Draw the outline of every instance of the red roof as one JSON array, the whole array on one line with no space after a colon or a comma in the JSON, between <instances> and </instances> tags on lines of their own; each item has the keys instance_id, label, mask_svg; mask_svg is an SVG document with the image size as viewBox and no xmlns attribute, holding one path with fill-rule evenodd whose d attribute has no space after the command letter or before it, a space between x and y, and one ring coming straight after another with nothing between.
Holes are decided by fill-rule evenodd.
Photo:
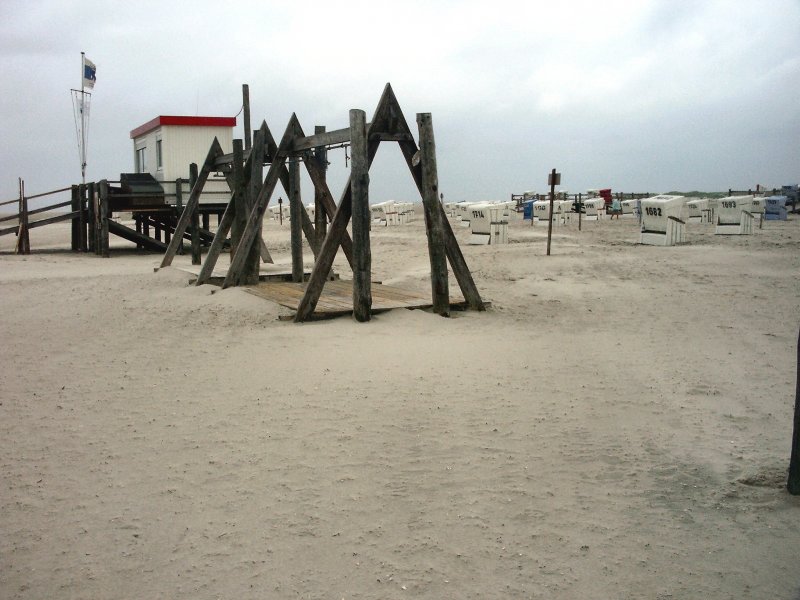
<instances>
[{"instance_id":1,"label":"red roof","mask_svg":"<svg viewBox=\"0 0 800 600\"><path fill-rule=\"evenodd\" d=\"M164 125L187 126L222 127L234 127L236 124L236 117L220 117L198 116L165 116L161 115L136 128L130 132L130 137L133 139Z\"/></svg>"}]
</instances>

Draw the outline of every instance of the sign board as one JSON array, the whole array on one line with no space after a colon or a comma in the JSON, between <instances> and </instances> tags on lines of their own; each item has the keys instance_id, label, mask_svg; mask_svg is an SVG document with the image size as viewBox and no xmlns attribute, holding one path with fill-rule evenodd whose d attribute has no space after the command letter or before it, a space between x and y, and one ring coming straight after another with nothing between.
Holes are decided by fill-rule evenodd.
<instances>
[{"instance_id":1,"label":"sign board","mask_svg":"<svg viewBox=\"0 0 800 600\"><path fill-rule=\"evenodd\" d=\"M557 173L553 174L552 171L548 176L548 185L553 186L553 185L557 186L561 184L561 173Z\"/></svg>"}]
</instances>

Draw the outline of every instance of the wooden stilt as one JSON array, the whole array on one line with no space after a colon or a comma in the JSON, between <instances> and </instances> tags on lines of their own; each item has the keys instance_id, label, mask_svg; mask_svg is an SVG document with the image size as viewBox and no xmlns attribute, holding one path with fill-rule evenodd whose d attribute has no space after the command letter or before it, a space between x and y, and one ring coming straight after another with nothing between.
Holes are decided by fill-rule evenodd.
<instances>
[{"instance_id":1,"label":"wooden stilt","mask_svg":"<svg viewBox=\"0 0 800 600\"><path fill-rule=\"evenodd\" d=\"M247 218L248 216L245 195L245 182L243 148L243 144L241 139L234 139L233 144L232 176L229 180L229 185L231 186L232 200L234 207L233 219L230 234L231 241L230 254L231 260L238 249L243 231L247 224Z\"/></svg>"},{"instance_id":2,"label":"wooden stilt","mask_svg":"<svg viewBox=\"0 0 800 600\"><path fill-rule=\"evenodd\" d=\"M419 131L419 146L422 183L422 196L431 269L431 281L433 312L448 317L450 312L447 261L442 221L445 217L439 209L440 205L438 187L438 178L431 113L419 113L416 118Z\"/></svg>"},{"instance_id":3,"label":"wooden stilt","mask_svg":"<svg viewBox=\"0 0 800 600\"><path fill-rule=\"evenodd\" d=\"M87 208L87 237L88 251L95 253L97 252L97 226L96 228L97 217L96 186L94 182L90 182L88 185Z\"/></svg>"},{"instance_id":4,"label":"wooden stilt","mask_svg":"<svg viewBox=\"0 0 800 600\"><path fill-rule=\"evenodd\" d=\"M81 184L79 190L79 201L80 203L79 208L80 212L79 221L79 250L85 253L88 249L87 244L87 221L88 217L87 204L87 187L85 184Z\"/></svg>"},{"instance_id":5,"label":"wooden stilt","mask_svg":"<svg viewBox=\"0 0 800 600\"><path fill-rule=\"evenodd\" d=\"M199 230L199 200L194 206L191 212L190 223L190 230L191 240L190 244L192 264L197 265L201 264L201 252ZM198 171L198 167L196 163L190 163L190 186L192 189L197 182L199 177ZM180 247L184 246L181 240Z\"/></svg>"},{"instance_id":6,"label":"wooden stilt","mask_svg":"<svg viewBox=\"0 0 800 600\"><path fill-rule=\"evenodd\" d=\"M80 247L80 243L79 239L80 235L80 222L79 218L80 212L80 189L79 185L72 185L70 190L71 194L71 211L79 213L77 217L71 220L71 251L78 251Z\"/></svg>"},{"instance_id":7,"label":"wooden stilt","mask_svg":"<svg viewBox=\"0 0 800 600\"><path fill-rule=\"evenodd\" d=\"M183 209L183 181L181 177L175 180L175 195L176 199L175 206L176 214L180 215ZM178 255L183 255L185 250L184 247L183 239L181 239L178 245L177 252ZM174 227L175 218L173 217L170 224Z\"/></svg>"},{"instance_id":8,"label":"wooden stilt","mask_svg":"<svg viewBox=\"0 0 800 600\"><path fill-rule=\"evenodd\" d=\"M369 233L370 227L369 188L369 166L366 127L366 116L364 110L352 109L350 113L351 147L351 168L350 185L351 189L353 254L354 259L353 280L353 316L359 322L369 321L371 317L372 298L371 293L371 253Z\"/></svg>"},{"instance_id":9,"label":"wooden stilt","mask_svg":"<svg viewBox=\"0 0 800 600\"><path fill-rule=\"evenodd\" d=\"M301 200L300 185L300 174L298 162L296 158L290 158L288 166L289 176L289 190L288 190L290 214L290 232L292 267L292 281L297 282L302 282L304 277L302 239L302 218L299 212L304 211Z\"/></svg>"},{"instance_id":10,"label":"wooden stilt","mask_svg":"<svg viewBox=\"0 0 800 600\"><path fill-rule=\"evenodd\" d=\"M100 241L101 255L104 259L109 257L109 230L108 221L110 216L109 209L109 188L107 180L101 180L99 185L100 189Z\"/></svg>"},{"instance_id":11,"label":"wooden stilt","mask_svg":"<svg viewBox=\"0 0 800 600\"><path fill-rule=\"evenodd\" d=\"M26 255L30 253L29 228L27 199L24 188L24 181L19 177L19 226L17 234L18 237L15 249L16 254Z\"/></svg>"}]
</instances>

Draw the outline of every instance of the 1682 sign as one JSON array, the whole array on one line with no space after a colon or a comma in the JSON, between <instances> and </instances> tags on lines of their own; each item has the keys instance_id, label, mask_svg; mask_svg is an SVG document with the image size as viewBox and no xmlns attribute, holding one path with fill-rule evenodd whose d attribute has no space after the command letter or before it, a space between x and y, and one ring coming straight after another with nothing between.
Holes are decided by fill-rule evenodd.
<instances>
[{"instance_id":1,"label":"1682 sign","mask_svg":"<svg viewBox=\"0 0 800 600\"><path fill-rule=\"evenodd\" d=\"M659 207L645 207L645 211L648 216L662 216L662 209Z\"/></svg>"}]
</instances>

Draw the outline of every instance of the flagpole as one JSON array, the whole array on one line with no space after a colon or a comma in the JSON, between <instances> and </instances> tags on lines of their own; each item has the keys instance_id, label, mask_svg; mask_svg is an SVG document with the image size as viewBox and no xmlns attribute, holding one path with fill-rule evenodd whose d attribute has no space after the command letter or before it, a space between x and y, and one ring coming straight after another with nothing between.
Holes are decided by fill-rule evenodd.
<instances>
[{"instance_id":1,"label":"flagpole","mask_svg":"<svg viewBox=\"0 0 800 600\"><path fill-rule=\"evenodd\" d=\"M81 51L81 97L80 106L81 128L81 160L82 182L85 185L86 156L85 141L85 132L84 128L85 116L84 112L85 108L85 91L84 87L85 83L85 52Z\"/></svg>"}]
</instances>

